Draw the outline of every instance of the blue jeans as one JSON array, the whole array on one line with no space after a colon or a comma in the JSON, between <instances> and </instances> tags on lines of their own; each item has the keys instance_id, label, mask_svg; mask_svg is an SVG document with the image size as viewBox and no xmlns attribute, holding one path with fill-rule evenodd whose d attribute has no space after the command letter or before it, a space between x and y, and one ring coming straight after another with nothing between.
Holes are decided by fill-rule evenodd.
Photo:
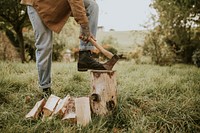
<instances>
[{"instance_id":1,"label":"blue jeans","mask_svg":"<svg viewBox=\"0 0 200 133\"><path fill-rule=\"evenodd\" d=\"M38 71L39 85L39 86L41 89L51 87L51 74L52 56L52 52L53 46L52 41L53 35L51 30L47 27L43 23L35 9L31 6L29 6L27 7L29 18L30 20L33 28L35 37L36 55L36 62ZM84 0L84 3L89 21L89 25L91 32L95 38L95 35L96 37L98 18L98 14L99 10L97 3L93 0ZM81 51L86 50L90 50L94 49L94 46L91 44L90 43L86 44L82 41L80 43L80 49Z\"/></svg>"},{"instance_id":2,"label":"blue jeans","mask_svg":"<svg viewBox=\"0 0 200 133\"><path fill-rule=\"evenodd\" d=\"M98 24L98 20L99 8L97 4L94 0L84 0L84 4L86 9L87 16L89 20L89 25L90 31L95 38L96 36L97 28ZM80 42L80 49L81 51L86 50L90 50L94 49L94 47L90 42L86 44L85 42L81 41Z\"/></svg>"}]
</instances>

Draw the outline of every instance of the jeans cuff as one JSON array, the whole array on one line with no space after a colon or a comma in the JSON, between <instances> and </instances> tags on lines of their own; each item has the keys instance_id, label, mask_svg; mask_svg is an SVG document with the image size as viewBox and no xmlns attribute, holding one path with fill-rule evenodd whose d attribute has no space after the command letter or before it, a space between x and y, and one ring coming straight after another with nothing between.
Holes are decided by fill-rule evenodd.
<instances>
[{"instance_id":1,"label":"jeans cuff","mask_svg":"<svg viewBox=\"0 0 200 133\"><path fill-rule=\"evenodd\" d=\"M50 88L52 84L50 82L49 84L43 85L39 85L39 87L42 91L44 88Z\"/></svg>"},{"instance_id":2,"label":"jeans cuff","mask_svg":"<svg viewBox=\"0 0 200 133\"><path fill-rule=\"evenodd\" d=\"M93 46L80 46L80 51L89 50L94 50L96 48Z\"/></svg>"}]
</instances>

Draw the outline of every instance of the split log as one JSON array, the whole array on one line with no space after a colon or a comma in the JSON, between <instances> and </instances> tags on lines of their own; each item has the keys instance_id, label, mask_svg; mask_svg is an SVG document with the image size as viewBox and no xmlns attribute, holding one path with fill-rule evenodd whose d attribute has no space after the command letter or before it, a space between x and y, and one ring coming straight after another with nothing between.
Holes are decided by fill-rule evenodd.
<instances>
[{"instance_id":1,"label":"split log","mask_svg":"<svg viewBox=\"0 0 200 133\"><path fill-rule=\"evenodd\" d=\"M42 109L45 104L45 100L43 99L39 101L38 101L30 112L24 117L29 118L37 119L39 115L39 114L42 110Z\"/></svg>"},{"instance_id":2,"label":"split log","mask_svg":"<svg viewBox=\"0 0 200 133\"><path fill-rule=\"evenodd\" d=\"M117 103L117 91L116 86L117 88L116 77L116 73L115 71L107 70L92 70L90 74L91 74L91 92L90 101L92 112L98 115L105 115L112 112L116 107Z\"/></svg>"},{"instance_id":3,"label":"split log","mask_svg":"<svg viewBox=\"0 0 200 133\"><path fill-rule=\"evenodd\" d=\"M69 112L71 113L66 113L63 118L62 120L68 120L69 122L74 124L77 123L77 119L76 114L75 112Z\"/></svg>"},{"instance_id":4,"label":"split log","mask_svg":"<svg viewBox=\"0 0 200 133\"><path fill-rule=\"evenodd\" d=\"M69 112L71 113L66 113L66 114L63 118L62 120L71 119L76 119L76 113L74 112Z\"/></svg>"},{"instance_id":5,"label":"split log","mask_svg":"<svg viewBox=\"0 0 200 133\"><path fill-rule=\"evenodd\" d=\"M90 107L89 98L87 97L79 97L81 98L76 98L75 101L75 107L77 119L77 124L79 125L86 126L91 120L91 114Z\"/></svg>"},{"instance_id":6,"label":"split log","mask_svg":"<svg viewBox=\"0 0 200 133\"><path fill-rule=\"evenodd\" d=\"M67 108L66 109L68 102L69 104L70 99L70 95L68 95L63 99L62 100L60 99L57 106L56 107L55 112L54 110L53 115L58 115L62 117L64 114Z\"/></svg>"},{"instance_id":7,"label":"split log","mask_svg":"<svg viewBox=\"0 0 200 133\"><path fill-rule=\"evenodd\" d=\"M74 98L71 97L69 100L68 105L67 103L66 110L64 116L62 120L68 120L73 123L76 123L77 122L75 110L75 102Z\"/></svg>"},{"instance_id":8,"label":"split log","mask_svg":"<svg viewBox=\"0 0 200 133\"><path fill-rule=\"evenodd\" d=\"M43 108L43 114L44 112L43 116L46 117L51 116L51 115L54 111L60 99L60 98L54 95L50 95L50 96L47 101Z\"/></svg>"}]
</instances>

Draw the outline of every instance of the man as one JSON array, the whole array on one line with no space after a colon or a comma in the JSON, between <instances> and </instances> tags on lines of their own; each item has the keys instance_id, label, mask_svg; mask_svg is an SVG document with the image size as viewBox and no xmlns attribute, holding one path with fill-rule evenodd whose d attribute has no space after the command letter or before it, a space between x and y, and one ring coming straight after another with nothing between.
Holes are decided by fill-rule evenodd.
<instances>
[{"instance_id":1,"label":"man","mask_svg":"<svg viewBox=\"0 0 200 133\"><path fill-rule=\"evenodd\" d=\"M21 4L27 5L27 9L28 13L35 35L36 57L36 62L38 70L39 80L39 85L43 92L47 96L51 94L51 75L52 53L52 47L53 49L52 40L52 32L59 33L63 27L70 16L73 16L77 23L80 24L81 30L79 39L81 39L80 46L78 65L78 71L87 71L88 69L99 70L103 70L112 69L112 68L118 59L119 58L115 55L111 60L104 64L99 63L92 58L90 50L94 49L94 47L89 41L90 37L95 40L97 30L98 16L98 7L97 3L93 0L21 0Z\"/></svg>"}]
</instances>

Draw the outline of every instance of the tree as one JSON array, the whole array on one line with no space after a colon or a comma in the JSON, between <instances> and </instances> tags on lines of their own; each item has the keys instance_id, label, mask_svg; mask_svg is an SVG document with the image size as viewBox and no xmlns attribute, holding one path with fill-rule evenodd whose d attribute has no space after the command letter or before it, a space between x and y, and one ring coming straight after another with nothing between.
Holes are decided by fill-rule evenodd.
<instances>
[{"instance_id":1,"label":"tree","mask_svg":"<svg viewBox=\"0 0 200 133\"><path fill-rule=\"evenodd\" d=\"M197 45L200 40L198 40L194 41L194 29L198 29L200 25L200 1L196 0L154 0L153 4L152 5L156 10L158 14L159 19L158 20L158 24L160 28L159 35L160 33L163 37L164 35L163 42L164 43L166 43L173 48L176 54L181 58L183 62L187 63L191 63L192 61L192 55L194 51L198 46ZM198 43L193 43L197 41Z\"/></svg>"},{"instance_id":2,"label":"tree","mask_svg":"<svg viewBox=\"0 0 200 133\"><path fill-rule=\"evenodd\" d=\"M150 32L148 36L146 36L143 47L143 54L146 56L150 56L153 63L161 65L170 65L174 63L175 61L175 55L171 49L171 47L166 44L163 39L164 39L164 37L161 32L161 27L159 26L157 26L154 30L150 31Z\"/></svg>"},{"instance_id":3,"label":"tree","mask_svg":"<svg viewBox=\"0 0 200 133\"><path fill-rule=\"evenodd\" d=\"M0 3L1 6L0 11L0 30L6 31L5 32L6 34L9 39L13 45L14 46L18 49L19 49L21 60L23 64L26 60L25 56L25 52L24 39L22 29L23 31L23 27L27 27L25 26L29 25L28 16L26 12L26 7L22 5L20 5L20 0L1 0Z\"/></svg>"}]
</instances>

